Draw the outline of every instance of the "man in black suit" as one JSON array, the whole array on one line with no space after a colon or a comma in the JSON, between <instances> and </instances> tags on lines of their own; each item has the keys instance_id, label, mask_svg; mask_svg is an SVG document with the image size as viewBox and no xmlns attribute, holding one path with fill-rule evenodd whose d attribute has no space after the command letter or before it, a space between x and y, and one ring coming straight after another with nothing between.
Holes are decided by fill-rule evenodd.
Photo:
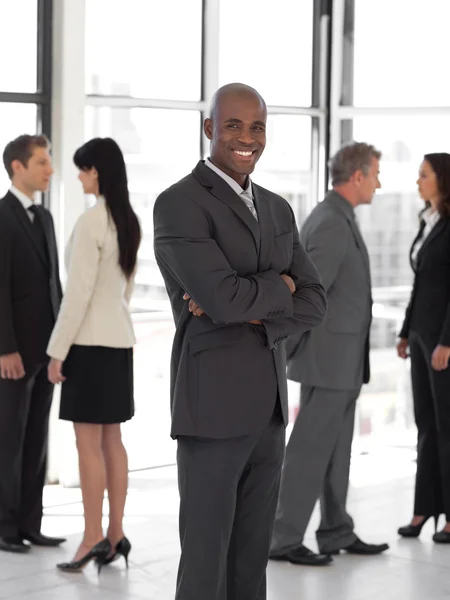
<instances>
[{"instance_id":1,"label":"man in black suit","mask_svg":"<svg viewBox=\"0 0 450 600\"><path fill-rule=\"evenodd\" d=\"M267 107L258 92L242 84L231 84L218 90L212 103L211 117L205 120L204 130L211 143L211 158L198 163L193 172L160 195L154 208L155 252L171 301L176 327L172 358L172 436L178 440L181 557L177 585L176 600L262 600L266 598L265 572L277 501L284 450L284 427L288 421L285 351L283 341L292 334L306 331L322 323L326 308L325 294L316 271L301 245L292 209L283 198L253 183L249 177L265 147Z\"/></svg>"},{"instance_id":2,"label":"man in black suit","mask_svg":"<svg viewBox=\"0 0 450 600\"><path fill-rule=\"evenodd\" d=\"M42 497L46 468L49 414L52 400L53 386L48 382L46 349L62 297L59 275L56 241L52 217L48 211L34 202L35 192L46 192L53 171L47 137L23 135L8 144L4 150L3 161L12 184L10 190L0 202L0 550L21 553L27 552L31 548L24 540L40 546L55 546L66 540L41 535Z\"/></svg>"}]
</instances>

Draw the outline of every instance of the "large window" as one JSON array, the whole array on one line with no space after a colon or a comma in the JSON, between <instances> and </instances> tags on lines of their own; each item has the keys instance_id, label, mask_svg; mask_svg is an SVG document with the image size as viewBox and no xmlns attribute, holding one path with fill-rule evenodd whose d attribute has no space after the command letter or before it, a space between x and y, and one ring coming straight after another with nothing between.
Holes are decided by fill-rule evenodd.
<instances>
[{"instance_id":1,"label":"large window","mask_svg":"<svg viewBox=\"0 0 450 600\"><path fill-rule=\"evenodd\" d=\"M51 0L16 0L12 1L0 0L0 57L0 153L2 153L6 143L23 133L33 134L41 131L50 136L50 84L51 50L50 26L51 20ZM0 170L0 196L9 185L9 180L2 166Z\"/></svg>"},{"instance_id":2,"label":"large window","mask_svg":"<svg viewBox=\"0 0 450 600\"><path fill-rule=\"evenodd\" d=\"M354 106L404 107L419 106L449 106L448 80L446 73L446 57L448 53L448 24L450 20L450 3L446 0L429 0L425 2L414 0L379 0L371 4L364 0L354 0L354 66L352 79L354 90ZM348 60L345 65L346 70L352 69L352 61ZM346 41L351 44L350 34Z\"/></svg>"},{"instance_id":3,"label":"large window","mask_svg":"<svg viewBox=\"0 0 450 600\"><path fill-rule=\"evenodd\" d=\"M88 94L127 96L142 98L200 101L201 91L202 11L202 0L172 0L168 1L150 0L130 0L126 2L114 0L86 0L86 90Z\"/></svg>"},{"instance_id":4,"label":"large window","mask_svg":"<svg viewBox=\"0 0 450 600\"><path fill-rule=\"evenodd\" d=\"M313 0L304 0L297 2L290 0L277 0L276 9L272 0L225 0L220 3L220 38L219 85L235 81L245 82L259 90L268 104L283 106L311 106L312 102Z\"/></svg>"},{"instance_id":5,"label":"large window","mask_svg":"<svg viewBox=\"0 0 450 600\"><path fill-rule=\"evenodd\" d=\"M0 20L1 26L0 45L1 66L0 75L0 87L3 92L18 92L35 93L37 89L37 55L38 51L37 42L38 0L15 0L11 2L3 0L0 4ZM20 43L17 42L20 36Z\"/></svg>"}]
</instances>

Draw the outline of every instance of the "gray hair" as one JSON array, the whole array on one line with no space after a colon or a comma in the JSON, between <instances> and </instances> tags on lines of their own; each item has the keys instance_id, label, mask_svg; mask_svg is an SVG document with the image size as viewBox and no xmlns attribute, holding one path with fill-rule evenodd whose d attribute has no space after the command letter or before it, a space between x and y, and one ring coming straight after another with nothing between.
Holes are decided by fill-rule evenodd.
<instances>
[{"instance_id":1,"label":"gray hair","mask_svg":"<svg viewBox=\"0 0 450 600\"><path fill-rule=\"evenodd\" d=\"M339 185L348 182L352 175L359 169L366 177L370 171L371 163L373 158L379 160L382 154L373 145L352 141L342 146L330 160L328 164L330 171L333 186Z\"/></svg>"}]
</instances>

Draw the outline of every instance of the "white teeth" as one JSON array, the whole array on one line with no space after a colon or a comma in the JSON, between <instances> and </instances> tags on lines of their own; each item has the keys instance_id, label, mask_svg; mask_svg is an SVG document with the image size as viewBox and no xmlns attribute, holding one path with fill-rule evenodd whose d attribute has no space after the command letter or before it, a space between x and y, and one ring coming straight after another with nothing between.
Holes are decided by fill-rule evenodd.
<instances>
[{"instance_id":1,"label":"white teeth","mask_svg":"<svg viewBox=\"0 0 450 600\"><path fill-rule=\"evenodd\" d=\"M252 155L252 151L242 151L234 150L234 152L242 156L243 156L247 157Z\"/></svg>"}]
</instances>

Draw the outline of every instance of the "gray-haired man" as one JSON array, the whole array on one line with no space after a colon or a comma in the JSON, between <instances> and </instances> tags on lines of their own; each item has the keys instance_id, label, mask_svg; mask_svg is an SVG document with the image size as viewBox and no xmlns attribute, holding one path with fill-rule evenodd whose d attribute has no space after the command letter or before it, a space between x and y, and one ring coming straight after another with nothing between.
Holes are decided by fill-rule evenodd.
<instances>
[{"instance_id":1,"label":"gray-haired man","mask_svg":"<svg viewBox=\"0 0 450 600\"><path fill-rule=\"evenodd\" d=\"M364 543L355 535L353 521L346 511L346 502L356 401L362 385L369 381L369 336L372 302L369 258L366 247L355 219L354 208L362 204L370 204L376 189L380 187L378 176L381 153L368 144L353 142L341 148L330 162L333 189L313 211L305 222L301 232L301 240L320 275L327 294L328 312L323 325L303 335L296 346L289 348L291 355L288 371L288 378L302 383L300 411L287 447L276 519L271 548L271 558L295 563L320 566L332 562L331 555L343 550L357 554L377 554L387 549L387 544L375 545ZM321 554L315 554L303 545L303 537L318 497L321 501L321 522L316 535Z\"/></svg>"}]
</instances>

